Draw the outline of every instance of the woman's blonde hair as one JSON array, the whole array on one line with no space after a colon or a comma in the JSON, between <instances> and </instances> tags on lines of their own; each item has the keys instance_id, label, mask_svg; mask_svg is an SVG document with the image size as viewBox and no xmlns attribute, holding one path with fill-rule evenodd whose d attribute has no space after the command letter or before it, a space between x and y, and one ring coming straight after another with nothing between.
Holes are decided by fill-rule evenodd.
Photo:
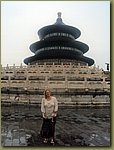
<instances>
[{"instance_id":1,"label":"woman's blonde hair","mask_svg":"<svg viewBox=\"0 0 114 150\"><path fill-rule=\"evenodd\" d=\"M45 89L44 93L45 99L47 99L47 95L46 92L49 91L50 93L51 95L51 93L50 89Z\"/></svg>"}]
</instances>

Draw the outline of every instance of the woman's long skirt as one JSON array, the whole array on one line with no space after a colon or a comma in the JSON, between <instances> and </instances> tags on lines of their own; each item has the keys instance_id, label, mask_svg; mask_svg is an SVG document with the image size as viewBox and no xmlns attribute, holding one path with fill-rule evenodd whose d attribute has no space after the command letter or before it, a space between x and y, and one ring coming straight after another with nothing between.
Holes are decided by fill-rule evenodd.
<instances>
[{"instance_id":1,"label":"woman's long skirt","mask_svg":"<svg viewBox=\"0 0 114 150\"><path fill-rule=\"evenodd\" d=\"M43 123L41 128L41 132L39 133L41 133L41 137L44 138L54 138L55 127L56 121L56 117L51 118L53 119L47 119L43 118Z\"/></svg>"}]
</instances>

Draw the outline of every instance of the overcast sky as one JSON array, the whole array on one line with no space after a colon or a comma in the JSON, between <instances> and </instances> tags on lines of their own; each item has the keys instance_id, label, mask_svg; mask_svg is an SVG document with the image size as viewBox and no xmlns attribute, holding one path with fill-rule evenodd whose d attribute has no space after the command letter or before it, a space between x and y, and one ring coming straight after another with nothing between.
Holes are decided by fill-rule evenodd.
<instances>
[{"instance_id":1,"label":"overcast sky","mask_svg":"<svg viewBox=\"0 0 114 150\"><path fill-rule=\"evenodd\" d=\"M83 55L95 59L95 64L106 70L106 66L105 63L110 63L110 1L5 1L1 3L1 64L5 67L8 63L11 67L13 64L17 65L24 64L23 60L27 57L34 55L30 50L29 47L31 44L39 40L37 33L39 29L47 25L55 24L57 17L57 12L62 12L62 19L65 24L73 26L77 28L81 31L81 36L76 40L86 43L89 47L89 51Z\"/></svg>"}]
</instances>

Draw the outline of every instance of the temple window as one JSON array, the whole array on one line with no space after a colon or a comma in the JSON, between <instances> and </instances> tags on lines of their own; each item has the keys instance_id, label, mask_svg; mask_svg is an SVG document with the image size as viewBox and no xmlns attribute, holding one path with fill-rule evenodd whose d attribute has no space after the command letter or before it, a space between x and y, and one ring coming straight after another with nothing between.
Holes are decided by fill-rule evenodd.
<instances>
[{"instance_id":1,"label":"temple window","mask_svg":"<svg viewBox=\"0 0 114 150\"><path fill-rule=\"evenodd\" d=\"M49 33L51 34L47 34L44 38L44 39L55 36L61 36L68 37L74 39L75 39L71 34L65 33Z\"/></svg>"}]
</instances>

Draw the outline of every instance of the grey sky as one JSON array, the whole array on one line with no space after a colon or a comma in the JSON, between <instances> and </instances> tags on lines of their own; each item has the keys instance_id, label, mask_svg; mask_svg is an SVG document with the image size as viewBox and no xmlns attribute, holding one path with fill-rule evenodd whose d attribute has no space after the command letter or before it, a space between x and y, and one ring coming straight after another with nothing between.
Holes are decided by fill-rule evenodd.
<instances>
[{"instance_id":1,"label":"grey sky","mask_svg":"<svg viewBox=\"0 0 114 150\"><path fill-rule=\"evenodd\" d=\"M57 16L57 12L62 12L62 19L65 24L73 26L77 28L81 31L81 36L76 40L86 43L89 47L89 51L86 53L84 55L94 59L96 65L98 65L102 68L106 69L106 62L110 63L110 1L5 1L1 3L1 63L3 66L16 64L17 65L24 64L23 62L24 58L34 55L30 50L29 47L31 44L39 40L37 33L39 29L47 25L50 25L55 23Z\"/></svg>"}]
</instances>

